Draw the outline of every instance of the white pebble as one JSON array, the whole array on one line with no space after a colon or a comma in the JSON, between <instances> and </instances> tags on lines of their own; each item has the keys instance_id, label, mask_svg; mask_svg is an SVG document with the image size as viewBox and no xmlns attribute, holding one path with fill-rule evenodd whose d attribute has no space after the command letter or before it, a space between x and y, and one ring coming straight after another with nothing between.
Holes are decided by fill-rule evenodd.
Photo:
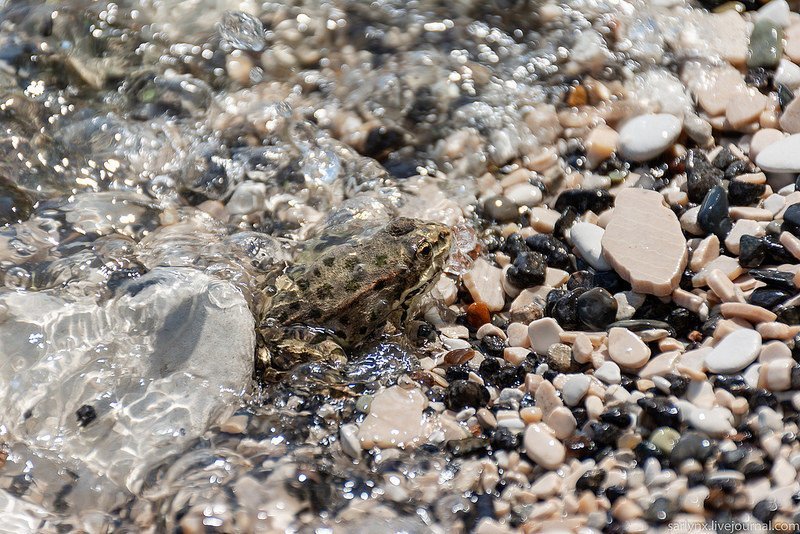
<instances>
[{"instance_id":1,"label":"white pebble","mask_svg":"<svg viewBox=\"0 0 800 534\"><path fill-rule=\"evenodd\" d=\"M771 391L785 391L791 388L791 374L795 364L793 359L783 359L779 360L768 361L760 366L759 373L759 387L767 389Z\"/></svg>"},{"instance_id":2,"label":"white pebble","mask_svg":"<svg viewBox=\"0 0 800 534\"><path fill-rule=\"evenodd\" d=\"M758 21L769 21L780 27L787 27L790 23L790 17L791 13L790 8L786 0L772 0L763 6L757 11L755 19Z\"/></svg>"},{"instance_id":3,"label":"white pebble","mask_svg":"<svg viewBox=\"0 0 800 534\"><path fill-rule=\"evenodd\" d=\"M800 134L794 134L779 140L767 146L759 152L756 158L756 164L764 171L776 173L795 173L800 172Z\"/></svg>"},{"instance_id":4,"label":"white pebble","mask_svg":"<svg viewBox=\"0 0 800 534\"><path fill-rule=\"evenodd\" d=\"M524 444L528 457L542 467L546 469L555 469L560 467L565 458L566 453L565 448L561 442L556 439L553 431L546 425L542 423L536 423L529 426L526 430L524 436Z\"/></svg>"},{"instance_id":5,"label":"white pebble","mask_svg":"<svg viewBox=\"0 0 800 534\"><path fill-rule=\"evenodd\" d=\"M543 355L547 354L549 348L554 344L560 342L560 334L564 331L554 319L549 317L536 320L530 323L528 327L528 334L530 341L532 350L539 355Z\"/></svg>"},{"instance_id":6,"label":"white pebble","mask_svg":"<svg viewBox=\"0 0 800 534\"><path fill-rule=\"evenodd\" d=\"M595 371L594 376L606 384L619 384L621 381L621 372L619 367L616 363L609 361L604 363Z\"/></svg>"},{"instance_id":7,"label":"white pebble","mask_svg":"<svg viewBox=\"0 0 800 534\"><path fill-rule=\"evenodd\" d=\"M775 73L774 80L776 84L782 84L793 90L800 86L800 66L786 59L781 59Z\"/></svg>"},{"instance_id":8,"label":"white pebble","mask_svg":"<svg viewBox=\"0 0 800 534\"><path fill-rule=\"evenodd\" d=\"M650 359L651 352L648 346L642 341L640 337L625 328L620 328L614 327L609 331L608 340L608 352L611 359L622 367L636 369L643 367Z\"/></svg>"},{"instance_id":9,"label":"white pebble","mask_svg":"<svg viewBox=\"0 0 800 534\"><path fill-rule=\"evenodd\" d=\"M705 358L705 366L710 372L720 374L730 374L738 372L750 365L759 355L762 345L762 339L760 334L754 330L748 329L739 329L729 334L720 342L715 347Z\"/></svg>"},{"instance_id":10,"label":"white pebble","mask_svg":"<svg viewBox=\"0 0 800 534\"><path fill-rule=\"evenodd\" d=\"M582 400L589 388L591 380L588 375L578 374L569 376L562 389L562 400L569 406L575 406Z\"/></svg>"},{"instance_id":11,"label":"white pebble","mask_svg":"<svg viewBox=\"0 0 800 534\"><path fill-rule=\"evenodd\" d=\"M733 430L732 424L733 420L733 415L728 409L720 407L716 407L708 409L695 408L690 410L687 422L694 428L715 437L723 436L729 433Z\"/></svg>"},{"instance_id":12,"label":"white pebble","mask_svg":"<svg viewBox=\"0 0 800 534\"><path fill-rule=\"evenodd\" d=\"M620 150L623 158L638 162L648 160L657 156L663 152L673 144L682 131L682 121L672 114L649 114L636 117L626 122L620 131Z\"/></svg>"},{"instance_id":13,"label":"white pebble","mask_svg":"<svg viewBox=\"0 0 800 534\"><path fill-rule=\"evenodd\" d=\"M536 206L540 204L543 197L541 189L529 183L515 184L504 191L504 196L519 205L530 207Z\"/></svg>"},{"instance_id":14,"label":"white pebble","mask_svg":"<svg viewBox=\"0 0 800 534\"><path fill-rule=\"evenodd\" d=\"M361 458L361 447L358 436L358 427L354 424L346 424L341 426L340 431L340 441L343 452L352 458L357 459Z\"/></svg>"},{"instance_id":15,"label":"white pebble","mask_svg":"<svg viewBox=\"0 0 800 534\"><path fill-rule=\"evenodd\" d=\"M611 270L611 267L603 257L601 242L605 232L601 227L590 223L580 222L574 225L570 231L570 237L573 244L582 258L594 268L601 271Z\"/></svg>"},{"instance_id":16,"label":"white pebble","mask_svg":"<svg viewBox=\"0 0 800 534\"><path fill-rule=\"evenodd\" d=\"M474 300L485 304L490 311L498 311L502 310L505 304L505 298L502 286L502 270L492 265L482 258L478 258L473 265L472 269L463 275L464 284Z\"/></svg>"}]
</instances>

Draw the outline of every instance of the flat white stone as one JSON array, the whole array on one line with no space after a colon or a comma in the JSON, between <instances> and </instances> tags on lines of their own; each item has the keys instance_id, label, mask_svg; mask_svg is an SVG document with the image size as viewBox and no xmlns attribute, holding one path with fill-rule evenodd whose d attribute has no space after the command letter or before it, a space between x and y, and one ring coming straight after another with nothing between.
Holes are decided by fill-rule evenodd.
<instances>
[{"instance_id":1,"label":"flat white stone","mask_svg":"<svg viewBox=\"0 0 800 534\"><path fill-rule=\"evenodd\" d=\"M578 374L569 376L562 389L562 400L569 406L576 406L588 391L591 380L588 375Z\"/></svg>"},{"instance_id":2,"label":"flat white stone","mask_svg":"<svg viewBox=\"0 0 800 534\"><path fill-rule=\"evenodd\" d=\"M502 270L492 265L483 258L479 258L473 265L471 270L464 274L462 278L467 289L475 301L484 303L490 311L498 311L502 310L505 304L505 298L502 283Z\"/></svg>"},{"instance_id":3,"label":"flat white stone","mask_svg":"<svg viewBox=\"0 0 800 534\"><path fill-rule=\"evenodd\" d=\"M658 192L636 188L626 188L617 193L614 212L602 238L603 256L622 278L630 282L634 291L659 296L669 295L677 287L688 260L686 242L676 215L664 203L663 196Z\"/></svg>"},{"instance_id":4,"label":"flat white stone","mask_svg":"<svg viewBox=\"0 0 800 534\"><path fill-rule=\"evenodd\" d=\"M800 172L800 134L794 134L768 145L759 152L756 158L756 163L763 171L778 173L795 173Z\"/></svg>"},{"instance_id":5,"label":"flat white stone","mask_svg":"<svg viewBox=\"0 0 800 534\"><path fill-rule=\"evenodd\" d=\"M603 271L611 270L611 267L603 257L602 240L605 231L600 227L591 223L579 222L574 225L570 231L570 237L573 244L582 258L594 268Z\"/></svg>"},{"instance_id":6,"label":"flat white stone","mask_svg":"<svg viewBox=\"0 0 800 534\"><path fill-rule=\"evenodd\" d=\"M427 398L417 389L406 390L397 385L377 392L370 405L370 412L359 427L358 435L362 448L368 449L374 446L383 447L414 447L422 441L427 425L423 411L427 406Z\"/></svg>"},{"instance_id":7,"label":"flat white stone","mask_svg":"<svg viewBox=\"0 0 800 534\"><path fill-rule=\"evenodd\" d=\"M676 116L664 113L643 115L634 118L625 123L620 131L619 141L621 154L623 158L635 161L644 161L654 158L663 152L673 144L682 131L682 121Z\"/></svg>"},{"instance_id":8,"label":"flat white stone","mask_svg":"<svg viewBox=\"0 0 800 534\"><path fill-rule=\"evenodd\" d=\"M635 369L643 367L649 360L651 352L648 346L635 334L626 328L619 328L615 327L610 329L608 336L608 353L612 360L622 367L626 368Z\"/></svg>"},{"instance_id":9,"label":"flat white stone","mask_svg":"<svg viewBox=\"0 0 800 534\"><path fill-rule=\"evenodd\" d=\"M721 407L716 407L708 409L696 408L689 410L687 421L689 425L714 437L724 436L733 431L732 423L733 419L732 413L728 409Z\"/></svg>"},{"instance_id":10,"label":"flat white stone","mask_svg":"<svg viewBox=\"0 0 800 534\"><path fill-rule=\"evenodd\" d=\"M618 365L611 361L606 361L595 370L594 376L606 384L619 384L621 381L621 371Z\"/></svg>"},{"instance_id":11,"label":"flat white stone","mask_svg":"<svg viewBox=\"0 0 800 534\"><path fill-rule=\"evenodd\" d=\"M534 352L540 355L545 355L553 344L560 342L560 334L564 331L554 319L549 317L536 320L530 323L528 327L528 335L530 339L531 347Z\"/></svg>"},{"instance_id":12,"label":"flat white stone","mask_svg":"<svg viewBox=\"0 0 800 534\"><path fill-rule=\"evenodd\" d=\"M547 425L540 423L536 423L527 427L524 436L524 443L527 456L532 460L545 469L555 469L560 467L566 456L566 451L563 445L555 436L553 432Z\"/></svg>"},{"instance_id":13,"label":"flat white stone","mask_svg":"<svg viewBox=\"0 0 800 534\"><path fill-rule=\"evenodd\" d=\"M714 348L705 358L705 366L710 372L720 374L730 374L738 372L750 365L759 355L762 345L762 337L757 331L749 329L739 329L729 334L720 342Z\"/></svg>"},{"instance_id":14,"label":"flat white stone","mask_svg":"<svg viewBox=\"0 0 800 534\"><path fill-rule=\"evenodd\" d=\"M562 406L556 408L544 419L544 423L553 429L555 437L560 440L565 439L573 434L577 426L576 419L569 408Z\"/></svg>"},{"instance_id":15,"label":"flat white stone","mask_svg":"<svg viewBox=\"0 0 800 534\"><path fill-rule=\"evenodd\" d=\"M772 0L756 11L755 21L769 21L780 27L787 27L790 23L790 6L786 0Z\"/></svg>"}]
</instances>

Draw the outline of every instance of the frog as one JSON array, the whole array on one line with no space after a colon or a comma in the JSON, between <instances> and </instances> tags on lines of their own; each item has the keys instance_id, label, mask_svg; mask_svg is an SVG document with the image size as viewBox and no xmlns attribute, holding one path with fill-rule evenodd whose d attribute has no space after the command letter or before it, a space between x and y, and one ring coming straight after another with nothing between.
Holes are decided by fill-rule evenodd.
<instances>
[{"instance_id":1,"label":"frog","mask_svg":"<svg viewBox=\"0 0 800 534\"><path fill-rule=\"evenodd\" d=\"M450 252L452 237L449 228L444 224L405 217L394 217L383 226L366 229L355 234L329 231L309 241L291 264L286 266L272 284L259 314L258 335L257 373L263 374L269 370L286 371L297 365L313 359L339 363L347 361L347 352L382 332L387 324L403 325L418 310L421 299L439 278Z\"/></svg>"}]
</instances>

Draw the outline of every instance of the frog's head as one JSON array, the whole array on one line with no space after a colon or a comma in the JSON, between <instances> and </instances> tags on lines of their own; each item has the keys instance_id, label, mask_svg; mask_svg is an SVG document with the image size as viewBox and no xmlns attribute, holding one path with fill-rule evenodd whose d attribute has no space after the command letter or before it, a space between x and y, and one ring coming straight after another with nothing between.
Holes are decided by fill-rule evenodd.
<instances>
[{"instance_id":1,"label":"frog's head","mask_svg":"<svg viewBox=\"0 0 800 534\"><path fill-rule=\"evenodd\" d=\"M401 298L401 303L409 303L413 298L422 293L437 279L448 257L450 251L452 238L451 233L447 226L439 223L401 217L393 219L386 227L386 232L395 239L402 248L407 270L407 284Z\"/></svg>"}]
</instances>

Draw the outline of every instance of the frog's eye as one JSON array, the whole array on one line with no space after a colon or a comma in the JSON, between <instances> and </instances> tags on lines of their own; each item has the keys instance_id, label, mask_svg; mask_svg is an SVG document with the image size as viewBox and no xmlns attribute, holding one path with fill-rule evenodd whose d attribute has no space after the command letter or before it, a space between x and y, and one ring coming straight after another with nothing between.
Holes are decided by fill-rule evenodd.
<instances>
[{"instance_id":1,"label":"frog's eye","mask_svg":"<svg viewBox=\"0 0 800 534\"><path fill-rule=\"evenodd\" d=\"M417 255L421 257L426 258L430 257L432 253L432 247L430 243L424 242L418 247L417 251Z\"/></svg>"}]
</instances>

